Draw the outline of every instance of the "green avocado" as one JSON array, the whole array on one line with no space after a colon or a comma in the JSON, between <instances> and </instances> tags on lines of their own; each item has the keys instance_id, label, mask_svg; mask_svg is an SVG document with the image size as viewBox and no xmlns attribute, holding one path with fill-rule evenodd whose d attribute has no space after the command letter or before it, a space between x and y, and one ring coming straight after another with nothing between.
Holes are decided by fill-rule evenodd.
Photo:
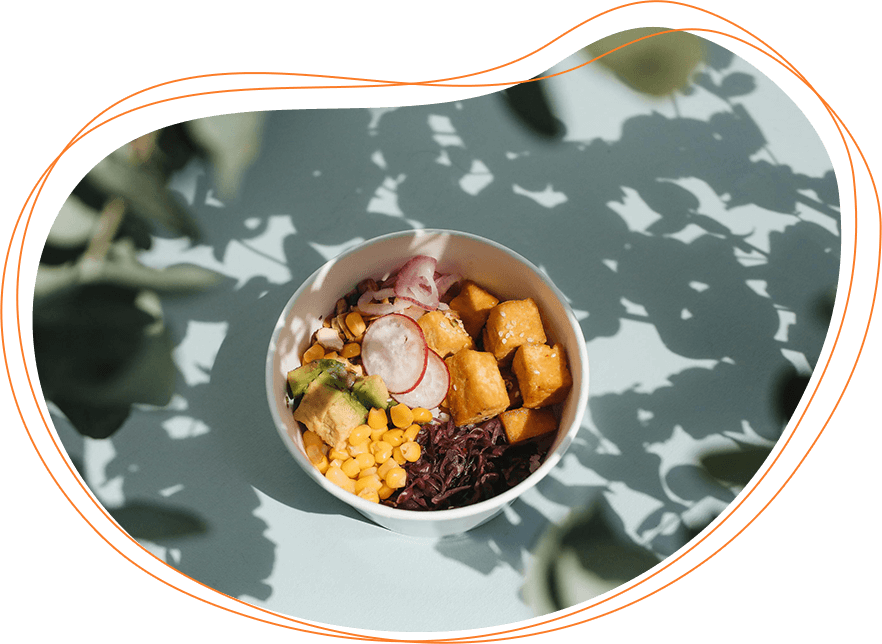
<instances>
[{"instance_id":1,"label":"green avocado","mask_svg":"<svg viewBox=\"0 0 882 644\"><path fill-rule=\"evenodd\" d=\"M376 375L373 375L358 379L352 388L352 392L362 405L368 409L373 408L387 409L389 405L389 392L384 382L380 376Z\"/></svg>"},{"instance_id":2,"label":"green avocado","mask_svg":"<svg viewBox=\"0 0 882 644\"><path fill-rule=\"evenodd\" d=\"M309 385L320 376L324 376L326 384L340 388L346 388L347 379L346 370L343 364L335 360L329 359L320 359L308 363L289 372L287 376L288 385L291 391L291 398L296 401L305 393Z\"/></svg>"}]
</instances>

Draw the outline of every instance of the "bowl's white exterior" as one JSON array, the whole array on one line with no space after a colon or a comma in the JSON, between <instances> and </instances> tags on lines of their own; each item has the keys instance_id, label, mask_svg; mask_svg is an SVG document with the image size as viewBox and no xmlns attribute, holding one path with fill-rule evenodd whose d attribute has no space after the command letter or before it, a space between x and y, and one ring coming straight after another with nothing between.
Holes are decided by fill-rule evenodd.
<instances>
[{"instance_id":1,"label":"bowl's white exterior","mask_svg":"<svg viewBox=\"0 0 882 644\"><path fill-rule=\"evenodd\" d=\"M588 362L585 341L578 322L563 295L542 272L521 256L494 242L469 234L446 230L414 230L382 236L369 241L327 262L300 286L284 308L274 330L267 353L266 384L269 407L282 440L299 465L321 487L350 505L371 520L391 530L414 536L438 537L463 533L491 519L526 490L538 483L555 465L572 442L585 411L588 394ZM538 470L519 485L491 499L463 508L435 511L406 511L368 502L330 483L308 460L303 450L300 428L285 404L286 374L298 366L312 334L321 324L322 317L333 311L336 301L362 279L382 276L400 266L407 258L418 254L434 256L438 261L438 271L455 273L477 282L502 300L532 297L539 307L549 339L564 345L573 379L573 388L564 406L558 435L548 456Z\"/></svg>"}]
</instances>

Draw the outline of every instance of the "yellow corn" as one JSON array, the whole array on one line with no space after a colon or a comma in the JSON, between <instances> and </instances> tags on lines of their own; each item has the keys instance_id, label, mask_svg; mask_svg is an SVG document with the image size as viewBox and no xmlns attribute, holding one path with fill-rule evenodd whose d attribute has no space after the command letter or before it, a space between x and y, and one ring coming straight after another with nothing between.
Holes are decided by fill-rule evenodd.
<instances>
[{"instance_id":1,"label":"yellow corn","mask_svg":"<svg viewBox=\"0 0 882 644\"><path fill-rule=\"evenodd\" d=\"M405 460L409 462L416 462L421 456L421 447L417 442L409 441L402 444L399 449Z\"/></svg>"},{"instance_id":2,"label":"yellow corn","mask_svg":"<svg viewBox=\"0 0 882 644\"><path fill-rule=\"evenodd\" d=\"M350 434L348 441L352 446L361 444L367 441L370 436L372 428L368 425L364 424L356 427Z\"/></svg>"},{"instance_id":3,"label":"yellow corn","mask_svg":"<svg viewBox=\"0 0 882 644\"><path fill-rule=\"evenodd\" d=\"M315 465L319 463L325 457L322 453L319 447L314 445L310 445L306 447L306 454L311 463Z\"/></svg>"},{"instance_id":4,"label":"yellow corn","mask_svg":"<svg viewBox=\"0 0 882 644\"><path fill-rule=\"evenodd\" d=\"M334 359L338 358L338 354L336 351L332 351L324 355L324 359Z\"/></svg>"},{"instance_id":5,"label":"yellow corn","mask_svg":"<svg viewBox=\"0 0 882 644\"><path fill-rule=\"evenodd\" d=\"M386 429L388 425L388 421L384 410L379 408L373 408L369 411L367 424L373 429L377 430L381 428Z\"/></svg>"},{"instance_id":6,"label":"yellow corn","mask_svg":"<svg viewBox=\"0 0 882 644\"><path fill-rule=\"evenodd\" d=\"M387 486L394 489L405 487L407 478L406 471L400 467L395 467L388 472L385 477L384 480Z\"/></svg>"},{"instance_id":7,"label":"yellow corn","mask_svg":"<svg viewBox=\"0 0 882 644\"><path fill-rule=\"evenodd\" d=\"M373 503L379 503L380 499L378 493L375 491L367 488L358 493L358 497Z\"/></svg>"},{"instance_id":8,"label":"yellow corn","mask_svg":"<svg viewBox=\"0 0 882 644\"><path fill-rule=\"evenodd\" d=\"M377 474L378 469L375 465L362 470L357 477L360 479L369 476Z\"/></svg>"},{"instance_id":9,"label":"yellow corn","mask_svg":"<svg viewBox=\"0 0 882 644\"><path fill-rule=\"evenodd\" d=\"M375 474L367 477L360 478L356 481L355 486L356 493L360 492L364 489L371 489L375 491L379 490L383 484L378 475Z\"/></svg>"},{"instance_id":10,"label":"yellow corn","mask_svg":"<svg viewBox=\"0 0 882 644\"><path fill-rule=\"evenodd\" d=\"M418 425L414 424L409 427L405 430L403 435L406 441L414 441L422 428Z\"/></svg>"},{"instance_id":11,"label":"yellow corn","mask_svg":"<svg viewBox=\"0 0 882 644\"><path fill-rule=\"evenodd\" d=\"M392 456L391 460L399 465L403 465L406 461L405 457L404 457L400 447L397 446L393 448Z\"/></svg>"},{"instance_id":12,"label":"yellow corn","mask_svg":"<svg viewBox=\"0 0 882 644\"><path fill-rule=\"evenodd\" d=\"M397 447L404 442L404 434L403 430L399 429L391 430L385 432L382 436L382 440L389 444L393 447Z\"/></svg>"},{"instance_id":13,"label":"yellow corn","mask_svg":"<svg viewBox=\"0 0 882 644\"><path fill-rule=\"evenodd\" d=\"M398 466L394 459L390 458L384 462L378 467L377 474L381 479L385 479L387 473Z\"/></svg>"},{"instance_id":14,"label":"yellow corn","mask_svg":"<svg viewBox=\"0 0 882 644\"><path fill-rule=\"evenodd\" d=\"M365 452L356 456L354 459L359 467L359 471L366 469L375 465L376 461L373 455L369 452Z\"/></svg>"},{"instance_id":15,"label":"yellow corn","mask_svg":"<svg viewBox=\"0 0 882 644\"><path fill-rule=\"evenodd\" d=\"M316 343L304 352L302 359L302 363L306 364L315 360L322 359L325 355L324 348L320 344Z\"/></svg>"},{"instance_id":16,"label":"yellow corn","mask_svg":"<svg viewBox=\"0 0 882 644\"><path fill-rule=\"evenodd\" d=\"M382 440L382 435L389 429L385 426L376 429L372 429L371 432L370 439L374 442Z\"/></svg>"},{"instance_id":17,"label":"yellow corn","mask_svg":"<svg viewBox=\"0 0 882 644\"><path fill-rule=\"evenodd\" d=\"M323 444L323 440L315 433L310 430L304 431L302 436L304 447L307 448L312 445L319 447Z\"/></svg>"},{"instance_id":18,"label":"yellow corn","mask_svg":"<svg viewBox=\"0 0 882 644\"><path fill-rule=\"evenodd\" d=\"M334 467L339 468L341 467L344 461L338 458L334 459L329 462L330 467Z\"/></svg>"},{"instance_id":19,"label":"yellow corn","mask_svg":"<svg viewBox=\"0 0 882 644\"><path fill-rule=\"evenodd\" d=\"M357 445L351 445L346 449L350 456L354 457L360 454L365 453L369 451L369 446L368 442L364 442Z\"/></svg>"},{"instance_id":20,"label":"yellow corn","mask_svg":"<svg viewBox=\"0 0 882 644\"><path fill-rule=\"evenodd\" d=\"M377 492L380 499L384 500L390 497L394 493L394 489L385 484L384 483L380 489Z\"/></svg>"},{"instance_id":21,"label":"yellow corn","mask_svg":"<svg viewBox=\"0 0 882 644\"><path fill-rule=\"evenodd\" d=\"M378 441L371 444L371 451L377 463L383 463L391 457L393 448L392 446L384 441Z\"/></svg>"},{"instance_id":22,"label":"yellow corn","mask_svg":"<svg viewBox=\"0 0 882 644\"><path fill-rule=\"evenodd\" d=\"M399 428L404 428L410 426L413 422L413 414L409 407L402 403L391 408L390 413L391 419L394 425Z\"/></svg>"},{"instance_id":23,"label":"yellow corn","mask_svg":"<svg viewBox=\"0 0 882 644\"><path fill-rule=\"evenodd\" d=\"M361 349L360 345L354 342L346 344L340 352L340 356L344 358L349 359L360 355Z\"/></svg>"},{"instance_id":24,"label":"yellow corn","mask_svg":"<svg viewBox=\"0 0 882 644\"><path fill-rule=\"evenodd\" d=\"M329 481L345 490L354 493L355 491L355 482L350 478L338 467L331 466L324 475Z\"/></svg>"},{"instance_id":25,"label":"yellow corn","mask_svg":"<svg viewBox=\"0 0 882 644\"><path fill-rule=\"evenodd\" d=\"M315 464L317 468L321 474L326 474L326 473L330 466L330 464L326 456L322 455L322 459L319 463Z\"/></svg>"},{"instance_id":26,"label":"yellow corn","mask_svg":"<svg viewBox=\"0 0 882 644\"><path fill-rule=\"evenodd\" d=\"M355 458L351 458L341 464L341 469L348 477L353 478L357 477L361 469L358 464Z\"/></svg>"},{"instance_id":27,"label":"yellow corn","mask_svg":"<svg viewBox=\"0 0 882 644\"><path fill-rule=\"evenodd\" d=\"M414 423L429 423L432 419L432 415L430 411L424 408L418 407L412 410Z\"/></svg>"},{"instance_id":28,"label":"yellow corn","mask_svg":"<svg viewBox=\"0 0 882 644\"><path fill-rule=\"evenodd\" d=\"M340 459L342 462L350 458L350 456L348 453L332 448L329 453L328 456L330 460L336 459Z\"/></svg>"},{"instance_id":29,"label":"yellow corn","mask_svg":"<svg viewBox=\"0 0 882 644\"><path fill-rule=\"evenodd\" d=\"M366 325L361 315L357 312L352 311L345 317L345 324L356 338L360 336L366 330Z\"/></svg>"}]
</instances>

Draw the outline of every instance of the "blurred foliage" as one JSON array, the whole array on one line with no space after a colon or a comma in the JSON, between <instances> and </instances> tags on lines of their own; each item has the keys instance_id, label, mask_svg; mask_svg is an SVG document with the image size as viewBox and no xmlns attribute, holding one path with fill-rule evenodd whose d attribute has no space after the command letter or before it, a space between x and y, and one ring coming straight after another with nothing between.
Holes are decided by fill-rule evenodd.
<instances>
[{"instance_id":1,"label":"blurred foliage","mask_svg":"<svg viewBox=\"0 0 882 644\"><path fill-rule=\"evenodd\" d=\"M134 404L166 405L173 393L176 371L171 355L173 344L162 315L161 296L191 293L218 285L223 276L198 266L182 264L157 269L145 266L138 260L138 253L151 247L155 226L197 241L200 232L187 209L165 187L171 175L196 158L212 166L219 195L232 198L259 145L263 116L258 113L212 117L171 126L139 137L104 158L82 179L62 207L50 231L40 261L34 295L33 330L37 366L44 395L59 408L81 435L104 439L120 429Z\"/></svg>"}]
</instances>

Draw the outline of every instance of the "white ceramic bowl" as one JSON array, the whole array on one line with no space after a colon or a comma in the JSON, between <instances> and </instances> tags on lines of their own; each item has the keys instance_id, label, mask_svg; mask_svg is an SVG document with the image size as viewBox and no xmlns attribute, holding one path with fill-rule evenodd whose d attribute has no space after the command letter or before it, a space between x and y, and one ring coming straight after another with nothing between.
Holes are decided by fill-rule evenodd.
<instances>
[{"instance_id":1,"label":"white ceramic bowl","mask_svg":"<svg viewBox=\"0 0 882 644\"><path fill-rule=\"evenodd\" d=\"M495 242L465 233L445 230L414 230L374 238L327 262L300 286L284 308L274 330L267 353L266 384L269 406L280 436L297 463L321 488L345 502L374 522L396 532L414 536L438 537L463 533L491 519L525 491L538 483L556 465L576 435L587 404L588 388L588 365L585 341L578 322L563 295L542 272L521 256ZM565 348L573 381L572 389L564 405L558 434L545 460L537 470L520 484L491 499L462 508L432 511L401 510L363 500L329 482L309 461L304 452L300 427L285 404L286 374L300 365L300 357L308 346L313 332L321 326L321 319L332 311L338 299L362 279L380 277L404 263L410 257L418 254L436 257L439 272L458 274L479 284L502 300L533 298L542 314L549 341L561 343Z\"/></svg>"}]
</instances>

